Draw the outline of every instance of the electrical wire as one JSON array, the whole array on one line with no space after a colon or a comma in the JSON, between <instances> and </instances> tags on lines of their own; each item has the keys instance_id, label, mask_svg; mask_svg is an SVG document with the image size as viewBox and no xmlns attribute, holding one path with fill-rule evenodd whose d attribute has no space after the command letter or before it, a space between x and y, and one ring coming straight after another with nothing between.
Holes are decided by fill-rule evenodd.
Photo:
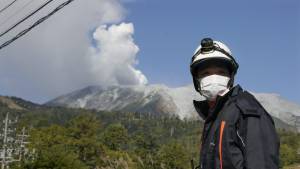
<instances>
[{"instance_id":1,"label":"electrical wire","mask_svg":"<svg viewBox=\"0 0 300 169\"><path fill-rule=\"evenodd\" d=\"M13 1L9 4L0 10L0 14L12 5L18 0L15 0Z\"/></svg>"},{"instance_id":2,"label":"electrical wire","mask_svg":"<svg viewBox=\"0 0 300 169\"><path fill-rule=\"evenodd\" d=\"M23 22L36 13L46 6L54 0L48 0L47 2L42 5L34 11L25 17L14 25L12 26L8 29L2 33L0 34L0 38L1 37L10 31Z\"/></svg>"},{"instance_id":3,"label":"electrical wire","mask_svg":"<svg viewBox=\"0 0 300 169\"><path fill-rule=\"evenodd\" d=\"M54 14L69 4L75 0L68 0L66 1L61 4L51 12L45 16L41 18L37 21L31 26L24 30L18 33L16 36L2 44L0 47L0 50L7 46L13 42L27 33L32 29L46 20Z\"/></svg>"},{"instance_id":4,"label":"electrical wire","mask_svg":"<svg viewBox=\"0 0 300 169\"><path fill-rule=\"evenodd\" d=\"M18 11L14 13L8 17L2 22L0 23L0 27L1 27L9 20L13 17L15 16L24 10L27 6L31 4L34 0L32 0L28 2L17 10Z\"/></svg>"}]
</instances>

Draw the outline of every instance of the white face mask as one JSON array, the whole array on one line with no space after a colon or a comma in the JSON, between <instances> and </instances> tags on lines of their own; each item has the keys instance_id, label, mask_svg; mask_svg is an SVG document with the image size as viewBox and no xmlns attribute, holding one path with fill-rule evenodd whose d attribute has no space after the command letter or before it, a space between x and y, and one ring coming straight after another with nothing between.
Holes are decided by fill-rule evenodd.
<instances>
[{"instance_id":1,"label":"white face mask","mask_svg":"<svg viewBox=\"0 0 300 169\"><path fill-rule=\"evenodd\" d=\"M212 101L216 99L217 95L222 95L228 92L229 90L227 86L230 79L229 77L218 75L212 75L199 79L198 79L200 86L200 90L203 96L208 100Z\"/></svg>"}]
</instances>

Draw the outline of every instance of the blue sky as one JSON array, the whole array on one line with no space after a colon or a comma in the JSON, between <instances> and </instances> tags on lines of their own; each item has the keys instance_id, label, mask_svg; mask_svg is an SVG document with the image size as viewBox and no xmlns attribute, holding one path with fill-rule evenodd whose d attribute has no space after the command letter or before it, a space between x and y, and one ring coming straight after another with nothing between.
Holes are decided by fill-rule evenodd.
<instances>
[{"instance_id":1,"label":"blue sky","mask_svg":"<svg viewBox=\"0 0 300 169\"><path fill-rule=\"evenodd\" d=\"M210 1L190 0L186 1L178 0L136 0L124 4L127 11L126 21L134 23L135 31L134 38L136 43L140 49L138 56L139 63L138 68L145 74L148 79L150 84L162 83L172 87L176 87L192 83L189 71L189 63L192 55L202 38L209 37L225 42L230 47L240 66L236 79L236 83L240 84L245 89L256 92L279 93L282 97L300 104L300 101L300 1L296 0L270 0L262 1L254 0L246 2L242 2L237 0L225 1Z\"/></svg>"},{"instance_id":2,"label":"blue sky","mask_svg":"<svg viewBox=\"0 0 300 169\"><path fill-rule=\"evenodd\" d=\"M172 0L96 0L82 1L78 0L62 10L18 40L0 51L0 91L1 95L17 96L37 103L43 103L56 97L90 85L143 84L148 80L149 84L165 84L171 87L178 87L191 84L192 80L189 70L189 65L192 55L202 38L209 37L223 42L229 46L240 66L236 79L236 83L240 84L243 88L254 92L277 93L287 99L300 104L300 0L257 0L247 1L232 0L228 1ZM37 1L25 8L21 8L28 1L17 1L14 5L0 15L0 20L10 19L4 24L0 24L1 33L32 10L41 5L42 1ZM4 42L50 11L63 0L58 0L40 12L5 36L0 38L0 43ZM0 1L0 7L4 7L9 1ZM135 65L136 59L140 62Z\"/></svg>"}]
</instances>

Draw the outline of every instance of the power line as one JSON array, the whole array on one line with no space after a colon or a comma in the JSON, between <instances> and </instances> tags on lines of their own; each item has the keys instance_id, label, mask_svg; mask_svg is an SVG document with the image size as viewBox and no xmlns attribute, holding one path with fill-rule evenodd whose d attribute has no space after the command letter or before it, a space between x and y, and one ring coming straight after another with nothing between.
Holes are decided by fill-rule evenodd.
<instances>
[{"instance_id":1,"label":"power line","mask_svg":"<svg viewBox=\"0 0 300 169\"><path fill-rule=\"evenodd\" d=\"M2 26L9 20L16 15L24 10L27 6L31 4L34 0L32 0L28 2L17 10L18 11L6 18L6 20L4 20L4 21L0 23L0 28Z\"/></svg>"},{"instance_id":2,"label":"power line","mask_svg":"<svg viewBox=\"0 0 300 169\"><path fill-rule=\"evenodd\" d=\"M0 46L0 50L16 40L21 37L27 33L32 29L49 18L51 16L69 4L75 0L68 0L66 1L65 2L61 4L50 13L47 15L41 18L37 21L31 26L17 34L15 37L7 41Z\"/></svg>"},{"instance_id":3,"label":"power line","mask_svg":"<svg viewBox=\"0 0 300 169\"><path fill-rule=\"evenodd\" d=\"M25 17L14 25L2 33L0 34L0 38L1 37L10 31L23 22L36 13L47 5L53 1L54 0L48 0L47 2L42 5L37 9Z\"/></svg>"},{"instance_id":4,"label":"power line","mask_svg":"<svg viewBox=\"0 0 300 169\"><path fill-rule=\"evenodd\" d=\"M2 13L4 11L16 2L18 0L15 0L9 4L2 9L1 8L0 13Z\"/></svg>"}]
</instances>

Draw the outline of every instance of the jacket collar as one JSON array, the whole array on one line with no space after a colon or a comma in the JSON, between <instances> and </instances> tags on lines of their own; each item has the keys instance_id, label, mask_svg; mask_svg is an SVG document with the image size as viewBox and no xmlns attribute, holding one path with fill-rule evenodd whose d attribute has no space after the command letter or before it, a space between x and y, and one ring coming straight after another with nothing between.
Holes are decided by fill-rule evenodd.
<instances>
[{"instance_id":1,"label":"jacket collar","mask_svg":"<svg viewBox=\"0 0 300 169\"><path fill-rule=\"evenodd\" d=\"M240 85L236 85L235 87L231 88L229 92L228 92L223 96L218 96L216 99L216 104L214 109L213 110L209 110L208 102L207 100L199 101L193 100L193 103L196 110L200 117L207 122L208 122L216 117L219 111L223 106L226 101L230 98L238 95L239 93L239 92L243 91L243 90Z\"/></svg>"}]
</instances>

